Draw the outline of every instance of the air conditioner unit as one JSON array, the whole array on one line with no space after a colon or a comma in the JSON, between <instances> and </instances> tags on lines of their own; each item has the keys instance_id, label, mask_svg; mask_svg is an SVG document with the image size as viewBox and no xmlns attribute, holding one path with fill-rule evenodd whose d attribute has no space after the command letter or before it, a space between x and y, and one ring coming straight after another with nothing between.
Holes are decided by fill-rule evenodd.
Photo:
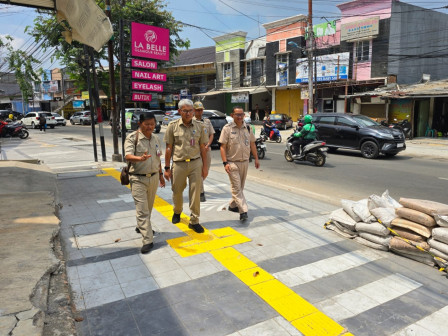
<instances>
[{"instance_id":1,"label":"air conditioner unit","mask_svg":"<svg viewBox=\"0 0 448 336\"><path fill-rule=\"evenodd\" d=\"M251 86L251 80L250 78L248 79L244 79L243 82L243 86Z\"/></svg>"}]
</instances>

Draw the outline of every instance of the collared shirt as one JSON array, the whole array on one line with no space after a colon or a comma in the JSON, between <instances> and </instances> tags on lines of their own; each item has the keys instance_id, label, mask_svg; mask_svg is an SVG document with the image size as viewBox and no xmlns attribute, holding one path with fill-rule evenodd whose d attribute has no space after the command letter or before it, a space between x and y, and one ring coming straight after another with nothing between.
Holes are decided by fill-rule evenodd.
<instances>
[{"instance_id":1,"label":"collared shirt","mask_svg":"<svg viewBox=\"0 0 448 336\"><path fill-rule=\"evenodd\" d=\"M130 168L130 173L141 174L147 174L159 172L160 162L160 156L162 153L160 143L157 135L152 134L151 138L146 137L141 131L135 131L130 134L126 137L125 144L125 155L131 155L142 156L146 151L148 155L151 155L151 157L144 161L131 163ZM135 139L138 132L139 132L138 140L135 152Z\"/></svg>"},{"instance_id":2,"label":"collared shirt","mask_svg":"<svg viewBox=\"0 0 448 336\"><path fill-rule=\"evenodd\" d=\"M230 123L225 125L222 130L219 139L219 143L225 145L227 161L245 161L249 160L250 154L250 142L255 142L255 138L254 134L247 129L247 125L243 122L242 126L238 127L234 121Z\"/></svg>"},{"instance_id":3,"label":"collared shirt","mask_svg":"<svg viewBox=\"0 0 448 336\"><path fill-rule=\"evenodd\" d=\"M215 131L211 122L209 118L203 118L202 120L196 119L194 116L194 119L198 121L203 122L205 130L206 130L207 136L209 136L215 134Z\"/></svg>"},{"instance_id":4,"label":"collared shirt","mask_svg":"<svg viewBox=\"0 0 448 336\"><path fill-rule=\"evenodd\" d=\"M172 152L173 161L184 161L188 159L195 159L200 157L200 144L208 144L208 136L205 131L203 123L193 119L192 120L190 125L186 126L180 117L180 119L173 121L169 124L165 133L164 142L173 146L173 154Z\"/></svg>"}]
</instances>

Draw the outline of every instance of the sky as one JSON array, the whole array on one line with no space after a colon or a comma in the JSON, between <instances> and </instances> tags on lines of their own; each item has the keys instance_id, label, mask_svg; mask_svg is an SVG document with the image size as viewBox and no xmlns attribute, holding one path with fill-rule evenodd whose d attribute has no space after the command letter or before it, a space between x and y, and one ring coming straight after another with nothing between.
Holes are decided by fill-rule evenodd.
<instances>
[{"instance_id":1,"label":"sky","mask_svg":"<svg viewBox=\"0 0 448 336\"><path fill-rule=\"evenodd\" d=\"M308 15L308 0L292 0L288 1L280 0L166 0L167 10L171 12L176 19L186 24L196 26L196 28L185 26L181 34L181 38L188 38L191 43L190 48L196 48L214 45L213 37L236 31L246 31L248 40L266 35L262 24L301 14ZM26 50L32 43L29 36L24 32L25 27L32 24L36 15L34 10L25 7L11 6L0 4L0 36L10 35L14 37L14 46ZM313 0L313 24L334 20L340 18L340 12L336 5L347 1L335 0ZM440 8L448 5L448 0L405 0L404 2L431 9ZM41 57L44 68L56 67L58 63L52 63L47 55L43 54Z\"/></svg>"}]
</instances>

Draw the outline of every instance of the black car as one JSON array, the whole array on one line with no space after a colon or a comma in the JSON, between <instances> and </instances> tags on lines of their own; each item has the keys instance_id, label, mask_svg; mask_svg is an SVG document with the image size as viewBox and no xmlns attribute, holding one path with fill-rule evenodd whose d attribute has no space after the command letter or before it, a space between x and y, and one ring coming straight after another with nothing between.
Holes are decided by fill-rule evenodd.
<instances>
[{"instance_id":1,"label":"black car","mask_svg":"<svg viewBox=\"0 0 448 336\"><path fill-rule=\"evenodd\" d=\"M270 114L269 117L270 117L270 121L279 129L281 129L285 130L288 128L289 128L293 127L293 123L292 118L285 114Z\"/></svg>"},{"instance_id":2,"label":"black car","mask_svg":"<svg viewBox=\"0 0 448 336\"><path fill-rule=\"evenodd\" d=\"M319 139L326 142L326 145L331 149L335 150L339 148L359 150L364 158L372 159L376 158L381 154L388 156L393 156L406 149L405 138L401 131L383 126L367 116L342 113L318 113L313 115L313 122L317 128Z\"/></svg>"},{"instance_id":3,"label":"black car","mask_svg":"<svg viewBox=\"0 0 448 336\"><path fill-rule=\"evenodd\" d=\"M208 117L215 131L212 146L219 146L219 145L218 141L223 127L227 124L227 120L225 116L212 116Z\"/></svg>"},{"instance_id":4,"label":"black car","mask_svg":"<svg viewBox=\"0 0 448 336\"><path fill-rule=\"evenodd\" d=\"M0 120L3 120L8 119L10 114L12 114L15 120L20 120L23 118L23 114L20 112L18 112L10 110L0 110Z\"/></svg>"}]
</instances>

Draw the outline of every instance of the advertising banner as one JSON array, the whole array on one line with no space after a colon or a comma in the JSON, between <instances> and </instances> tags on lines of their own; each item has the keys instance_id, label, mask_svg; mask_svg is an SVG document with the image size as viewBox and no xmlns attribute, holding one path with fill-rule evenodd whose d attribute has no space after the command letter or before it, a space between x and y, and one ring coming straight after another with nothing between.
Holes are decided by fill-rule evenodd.
<instances>
[{"instance_id":1,"label":"advertising banner","mask_svg":"<svg viewBox=\"0 0 448 336\"><path fill-rule=\"evenodd\" d=\"M160 81L166 81L167 75L165 74L158 73L154 73L136 70L132 70L132 78L137 79L149 80Z\"/></svg>"},{"instance_id":2,"label":"advertising banner","mask_svg":"<svg viewBox=\"0 0 448 336\"><path fill-rule=\"evenodd\" d=\"M136 93L132 93L132 100L135 101L150 102L152 99L152 95L150 94Z\"/></svg>"},{"instance_id":3,"label":"advertising banner","mask_svg":"<svg viewBox=\"0 0 448 336\"><path fill-rule=\"evenodd\" d=\"M132 59L131 67L132 65L132 67L148 69L153 69L153 70L157 69L157 62L155 62L147 60Z\"/></svg>"},{"instance_id":4,"label":"advertising banner","mask_svg":"<svg viewBox=\"0 0 448 336\"><path fill-rule=\"evenodd\" d=\"M318 38L319 37L332 35L336 33L336 21L334 20L330 22L319 23L321 24L319 24L313 25L314 38ZM308 29L306 29L305 39L308 40Z\"/></svg>"},{"instance_id":5,"label":"advertising banner","mask_svg":"<svg viewBox=\"0 0 448 336\"><path fill-rule=\"evenodd\" d=\"M74 100L73 103L73 108L77 108L81 109L84 108L84 101L80 100Z\"/></svg>"},{"instance_id":6,"label":"advertising banner","mask_svg":"<svg viewBox=\"0 0 448 336\"><path fill-rule=\"evenodd\" d=\"M351 40L355 40L379 34L379 24L380 16L375 17L369 18L362 20L357 21L344 24L341 25L341 41Z\"/></svg>"},{"instance_id":7,"label":"advertising banner","mask_svg":"<svg viewBox=\"0 0 448 336\"><path fill-rule=\"evenodd\" d=\"M58 92L59 88L58 85L58 81L50 81L49 84L49 92Z\"/></svg>"},{"instance_id":8,"label":"advertising banner","mask_svg":"<svg viewBox=\"0 0 448 336\"><path fill-rule=\"evenodd\" d=\"M132 48L131 55L144 58L150 58L168 61L169 59L169 46L170 40L169 29L162 28L134 22L131 23L131 36Z\"/></svg>"},{"instance_id":9,"label":"advertising banner","mask_svg":"<svg viewBox=\"0 0 448 336\"><path fill-rule=\"evenodd\" d=\"M231 103L248 103L249 101L249 96L248 92L240 92L236 93L232 93L231 98Z\"/></svg>"},{"instance_id":10,"label":"advertising banner","mask_svg":"<svg viewBox=\"0 0 448 336\"><path fill-rule=\"evenodd\" d=\"M340 79L348 79L349 63L349 58L350 52L334 54L319 56L316 57L316 62L317 74L314 74L314 80L321 81L332 81ZM296 74L296 83L308 83L308 62L307 58L297 59Z\"/></svg>"},{"instance_id":11,"label":"advertising banner","mask_svg":"<svg viewBox=\"0 0 448 336\"><path fill-rule=\"evenodd\" d=\"M89 91L82 91L81 99L86 100L90 99L89 98Z\"/></svg>"},{"instance_id":12,"label":"advertising banner","mask_svg":"<svg viewBox=\"0 0 448 336\"><path fill-rule=\"evenodd\" d=\"M132 82L132 89L135 90L150 91L163 92L163 86L162 84L158 84L141 82Z\"/></svg>"}]
</instances>

